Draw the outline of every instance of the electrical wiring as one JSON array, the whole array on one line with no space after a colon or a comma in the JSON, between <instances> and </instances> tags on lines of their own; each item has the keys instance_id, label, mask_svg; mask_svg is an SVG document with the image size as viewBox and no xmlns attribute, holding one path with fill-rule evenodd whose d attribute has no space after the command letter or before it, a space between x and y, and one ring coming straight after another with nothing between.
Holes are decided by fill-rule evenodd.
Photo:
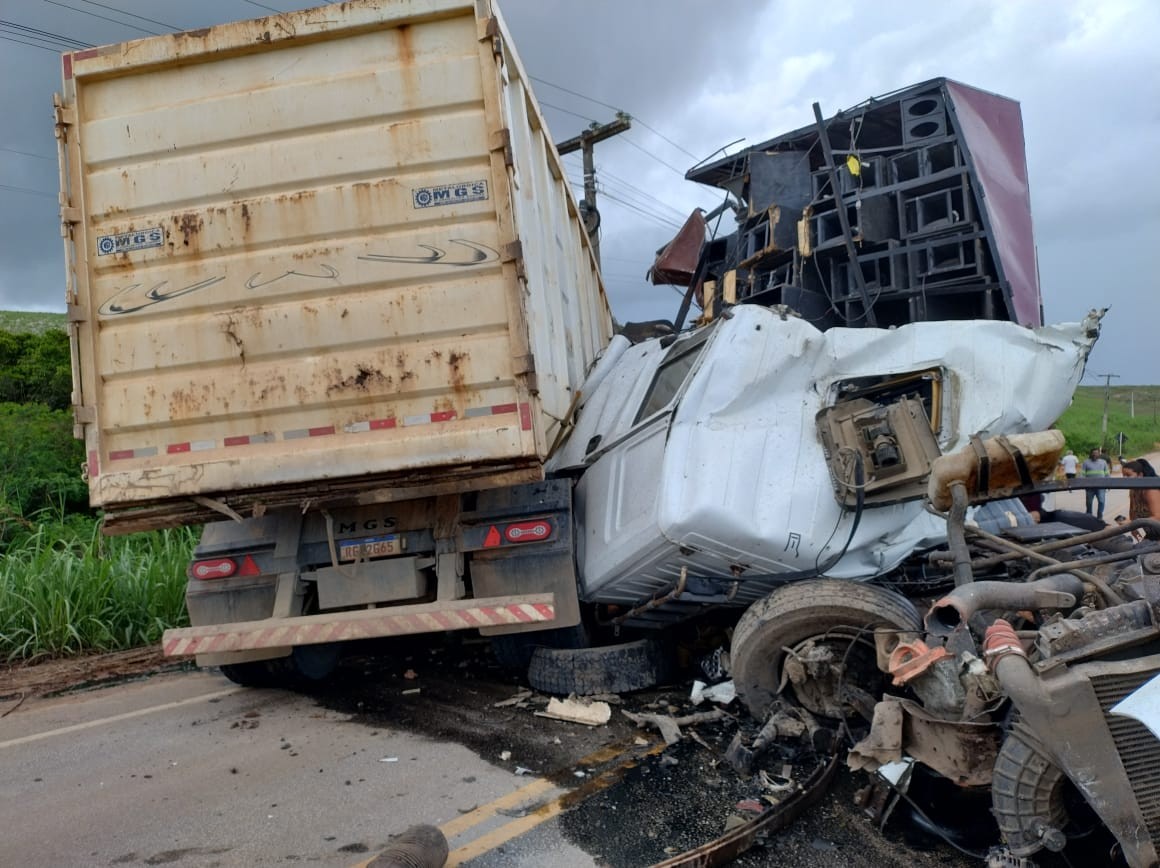
<instances>
[{"instance_id":1,"label":"electrical wiring","mask_svg":"<svg viewBox=\"0 0 1160 868\"><path fill-rule=\"evenodd\" d=\"M576 117L594 124L599 123L594 119L570 110L557 105L540 100L538 104L542 107L552 109L556 111Z\"/></svg>"},{"instance_id":2,"label":"electrical wiring","mask_svg":"<svg viewBox=\"0 0 1160 868\"><path fill-rule=\"evenodd\" d=\"M659 216L627 201L622 199L606 190L602 190L601 193L610 201L618 204L640 215L649 219L658 225L678 230L681 228L679 224Z\"/></svg>"},{"instance_id":3,"label":"electrical wiring","mask_svg":"<svg viewBox=\"0 0 1160 868\"><path fill-rule=\"evenodd\" d=\"M62 52L60 49L41 44L30 42L20 39L2 34L0 34L0 40L10 41L15 43L38 48L48 51L58 55Z\"/></svg>"},{"instance_id":4,"label":"electrical wiring","mask_svg":"<svg viewBox=\"0 0 1160 868\"><path fill-rule=\"evenodd\" d=\"M0 189L31 195L39 196L56 200L58 195L44 191L4 184L0 184Z\"/></svg>"},{"instance_id":5,"label":"electrical wiring","mask_svg":"<svg viewBox=\"0 0 1160 868\"><path fill-rule=\"evenodd\" d=\"M683 179L685 178L685 172L675 167L661 159L625 135L622 140L632 147L674 172Z\"/></svg>"},{"instance_id":6,"label":"electrical wiring","mask_svg":"<svg viewBox=\"0 0 1160 868\"><path fill-rule=\"evenodd\" d=\"M153 19L112 6L92 0L78 0L87 5L98 7L132 18L144 21L148 23L155 24L161 27L176 31L184 29L175 25Z\"/></svg>"},{"instance_id":7,"label":"electrical wiring","mask_svg":"<svg viewBox=\"0 0 1160 868\"><path fill-rule=\"evenodd\" d=\"M0 146L0 151L4 151L25 156L44 160L55 161L56 158L8 147Z\"/></svg>"},{"instance_id":8,"label":"electrical wiring","mask_svg":"<svg viewBox=\"0 0 1160 868\"><path fill-rule=\"evenodd\" d=\"M143 28L106 16L70 5L59 0L43 0L43 2L62 8L100 19L150 35L162 35L156 31Z\"/></svg>"},{"instance_id":9,"label":"electrical wiring","mask_svg":"<svg viewBox=\"0 0 1160 868\"><path fill-rule=\"evenodd\" d=\"M11 35L48 42L60 43L67 48L83 48L90 47L90 44L59 34L23 25L10 21L0 20L0 27L7 28Z\"/></svg>"},{"instance_id":10,"label":"electrical wiring","mask_svg":"<svg viewBox=\"0 0 1160 868\"><path fill-rule=\"evenodd\" d=\"M532 80L588 101L619 113L621 109L612 105L595 99L591 97L538 77L529 76ZM695 160L696 156L660 132L637 116L629 112L624 112L634 121L670 145Z\"/></svg>"},{"instance_id":11,"label":"electrical wiring","mask_svg":"<svg viewBox=\"0 0 1160 868\"><path fill-rule=\"evenodd\" d=\"M245 0L243 1L254 7L279 14L284 14L282 10L266 5L255 0Z\"/></svg>"}]
</instances>

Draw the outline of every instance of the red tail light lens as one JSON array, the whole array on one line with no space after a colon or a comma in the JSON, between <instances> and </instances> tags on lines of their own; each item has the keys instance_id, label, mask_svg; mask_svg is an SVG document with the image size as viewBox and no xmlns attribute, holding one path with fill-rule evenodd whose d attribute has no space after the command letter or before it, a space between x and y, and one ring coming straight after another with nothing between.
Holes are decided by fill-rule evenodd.
<instances>
[{"instance_id":1,"label":"red tail light lens","mask_svg":"<svg viewBox=\"0 0 1160 868\"><path fill-rule=\"evenodd\" d=\"M191 564L189 573L191 577L200 580L209 580L227 578L234 575L238 571L237 563L231 558L219 558L197 561Z\"/></svg>"},{"instance_id":2,"label":"red tail light lens","mask_svg":"<svg viewBox=\"0 0 1160 868\"><path fill-rule=\"evenodd\" d=\"M526 543L544 540L550 537L552 530L551 523L546 520L538 520L511 524L504 528L504 538L511 543Z\"/></svg>"}]
</instances>

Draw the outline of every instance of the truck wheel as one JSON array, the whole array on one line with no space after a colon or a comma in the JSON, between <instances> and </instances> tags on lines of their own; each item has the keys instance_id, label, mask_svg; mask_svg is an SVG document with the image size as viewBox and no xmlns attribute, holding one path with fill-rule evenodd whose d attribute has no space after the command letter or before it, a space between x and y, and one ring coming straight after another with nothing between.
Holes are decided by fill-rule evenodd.
<instances>
[{"instance_id":1,"label":"truck wheel","mask_svg":"<svg viewBox=\"0 0 1160 868\"><path fill-rule=\"evenodd\" d=\"M501 667L522 673L527 670L535 650L540 647L563 649L577 649L586 647L590 641L585 626L581 623L572 627L552 629L534 632L508 634L491 637L490 642L493 654Z\"/></svg>"},{"instance_id":2,"label":"truck wheel","mask_svg":"<svg viewBox=\"0 0 1160 868\"><path fill-rule=\"evenodd\" d=\"M275 686L274 677L268 665L269 661L263 660L233 664L221 665L220 670L230 681L241 686L250 687L266 687Z\"/></svg>"},{"instance_id":3,"label":"truck wheel","mask_svg":"<svg viewBox=\"0 0 1160 868\"><path fill-rule=\"evenodd\" d=\"M918 634L922 629L922 619L912 603L900 594L880 587L848 580L820 579L800 581L784 586L749 606L739 621L732 637L730 660L737 693L754 717L763 719L782 687L787 650L800 649L812 639L811 652L830 657L829 674L841 670L843 684L858 687L878 697L884 677L877 667L872 628L883 627ZM810 678L808 689L795 690L798 701L810 711L831 718L843 707L836 694L837 676Z\"/></svg>"},{"instance_id":4,"label":"truck wheel","mask_svg":"<svg viewBox=\"0 0 1160 868\"><path fill-rule=\"evenodd\" d=\"M664 649L658 640L644 639L632 642L595 648L565 649L537 647L532 655L528 671L528 681L534 689L547 693L562 695L587 695L636 691L653 686L661 680L664 669Z\"/></svg>"},{"instance_id":5,"label":"truck wheel","mask_svg":"<svg viewBox=\"0 0 1160 868\"><path fill-rule=\"evenodd\" d=\"M1053 850L1061 849L1066 840L1061 833L1069 821L1063 795L1067 780L1061 770L1020 733L1017 727L1008 732L994 765L991 792L993 813L1005 841L1014 855L1029 856L1045 846Z\"/></svg>"},{"instance_id":6,"label":"truck wheel","mask_svg":"<svg viewBox=\"0 0 1160 868\"><path fill-rule=\"evenodd\" d=\"M249 687L279 687L295 689L308 689L321 683L336 669L342 655L342 645L337 643L295 646L289 656L266 660L224 665L220 667L223 674L234 683Z\"/></svg>"}]
</instances>

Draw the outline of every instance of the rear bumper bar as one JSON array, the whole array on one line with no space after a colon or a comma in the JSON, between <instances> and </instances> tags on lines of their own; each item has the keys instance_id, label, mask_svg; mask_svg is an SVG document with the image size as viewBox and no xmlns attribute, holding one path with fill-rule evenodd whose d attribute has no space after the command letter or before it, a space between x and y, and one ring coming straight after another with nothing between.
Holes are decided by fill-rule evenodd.
<instances>
[{"instance_id":1,"label":"rear bumper bar","mask_svg":"<svg viewBox=\"0 0 1160 868\"><path fill-rule=\"evenodd\" d=\"M361 610L172 629L165 631L162 641L165 656L181 656L348 641L382 637L551 621L555 620L555 603L553 593L471 599L366 610Z\"/></svg>"}]
</instances>

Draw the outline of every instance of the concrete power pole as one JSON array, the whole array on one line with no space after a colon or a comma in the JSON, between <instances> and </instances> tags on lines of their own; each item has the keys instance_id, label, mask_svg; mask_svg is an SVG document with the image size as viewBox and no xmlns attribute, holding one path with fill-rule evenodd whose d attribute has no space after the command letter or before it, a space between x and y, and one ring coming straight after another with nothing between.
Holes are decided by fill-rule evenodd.
<instances>
[{"instance_id":1,"label":"concrete power pole","mask_svg":"<svg viewBox=\"0 0 1160 868\"><path fill-rule=\"evenodd\" d=\"M1110 381L1114 378L1119 378L1120 375L1110 374L1096 374L1095 376L1105 378L1105 391L1102 420L1101 452L1105 449L1107 444L1108 414L1108 410L1110 398Z\"/></svg>"},{"instance_id":2,"label":"concrete power pole","mask_svg":"<svg viewBox=\"0 0 1160 868\"><path fill-rule=\"evenodd\" d=\"M596 185L593 150L596 143L631 129L631 119L627 114L619 112L616 120L605 124L595 124L577 136L556 145L558 153L562 156L577 150L582 150L584 174L584 201L582 205L583 216L598 266L600 265L599 231L600 219L596 204Z\"/></svg>"}]
</instances>

